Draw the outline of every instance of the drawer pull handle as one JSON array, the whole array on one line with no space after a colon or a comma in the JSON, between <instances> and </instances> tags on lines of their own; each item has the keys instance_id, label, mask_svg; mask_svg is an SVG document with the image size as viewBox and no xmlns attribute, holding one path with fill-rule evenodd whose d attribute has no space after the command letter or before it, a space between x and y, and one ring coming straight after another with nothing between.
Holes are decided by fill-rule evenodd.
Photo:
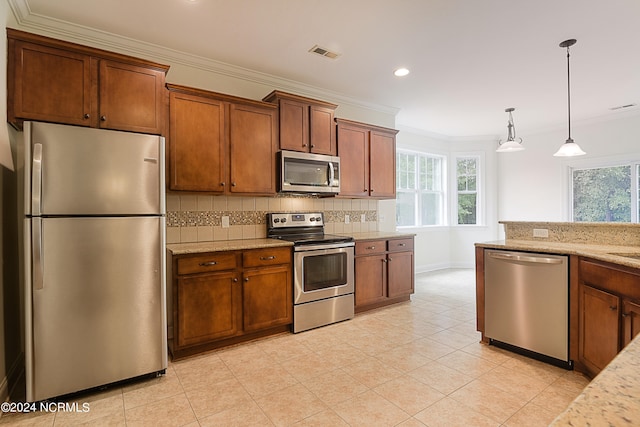
<instances>
[{"instance_id":1,"label":"drawer pull handle","mask_svg":"<svg viewBox=\"0 0 640 427\"><path fill-rule=\"evenodd\" d=\"M613 312L613 310L617 310L617 306L611 306L609 307Z\"/></svg>"},{"instance_id":2,"label":"drawer pull handle","mask_svg":"<svg viewBox=\"0 0 640 427\"><path fill-rule=\"evenodd\" d=\"M206 262L203 262L198 265L205 267L208 266L212 266L217 265L217 262L215 261L210 261Z\"/></svg>"},{"instance_id":3,"label":"drawer pull handle","mask_svg":"<svg viewBox=\"0 0 640 427\"><path fill-rule=\"evenodd\" d=\"M375 248L375 246L371 246L366 248L366 249L370 250L374 250Z\"/></svg>"},{"instance_id":4,"label":"drawer pull handle","mask_svg":"<svg viewBox=\"0 0 640 427\"><path fill-rule=\"evenodd\" d=\"M405 243L400 243L396 246L403 247L407 246L406 245Z\"/></svg>"},{"instance_id":5,"label":"drawer pull handle","mask_svg":"<svg viewBox=\"0 0 640 427\"><path fill-rule=\"evenodd\" d=\"M393 259L392 258L388 258L388 260L390 263Z\"/></svg>"},{"instance_id":6,"label":"drawer pull handle","mask_svg":"<svg viewBox=\"0 0 640 427\"><path fill-rule=\"evenodd\" d=\"M272 260L276 259L276 256L269 256L265 257L263 256L259 258L264 261L270 260Z\"/></svg>"}]
</instances>

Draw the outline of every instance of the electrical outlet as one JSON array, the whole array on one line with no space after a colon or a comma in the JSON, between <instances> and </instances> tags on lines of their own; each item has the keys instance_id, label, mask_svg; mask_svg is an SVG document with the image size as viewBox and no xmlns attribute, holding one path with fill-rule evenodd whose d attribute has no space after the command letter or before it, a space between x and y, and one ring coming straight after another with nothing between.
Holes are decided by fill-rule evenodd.
<instances>
[{"instance_id":1,"label":"electrical outlet","mask_svg":"<svg viewBox=\"0 0 640 427\"><path fill-rule=\"evenodd\" d=\"M230 225L229 216L222 216L222 228L229 228Z\"/></svg>"},{"instance_id":2,"label":"electrical outlet","mask_svg":"<svg viewBox=\"0 0 640 427\"><path fill-rule=\"evenodd\" d=\"M361 222L364 223L366 222L366 214L361 214Z\"/></svg>"},{"instance_id":3,"label":"electrical outlet","mask_svg":"<svg viewBox=\"0 0 640 427\"><path fill-rule=\"evenodd\" d=\"M547 229L533 229L533 237L544 238L548 238L549 236L549 230Z\"/></svg>"},{"instance_id":4,"label":"electrical outlet","mask_svg":"<svg viewBox=\"0 0 640 427\"><path fill-rule=\"evenodd\" d=\"M345 224L349 224L350 222L350 217L347 213L345 216Z\"/></svg>"}]
</instances>

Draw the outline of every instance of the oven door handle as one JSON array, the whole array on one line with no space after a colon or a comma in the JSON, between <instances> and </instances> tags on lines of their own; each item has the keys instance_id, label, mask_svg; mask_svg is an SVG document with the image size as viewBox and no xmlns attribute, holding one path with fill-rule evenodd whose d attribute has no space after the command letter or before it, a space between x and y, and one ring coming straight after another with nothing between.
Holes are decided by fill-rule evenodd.
<instances>
[{"instance_id":1,"label":"oven door handle","mask_svg":"<svg viewBox=\"0 0 640 427\"><path fill-rule=\"evenodd\" d=\"M294 246L294 252L304 252L318 250L328 250L344 248L352 247L356 246L354 242L344 242L342 243L320 244L314 245L310 245Z\"/></svg>"}]
</instances>

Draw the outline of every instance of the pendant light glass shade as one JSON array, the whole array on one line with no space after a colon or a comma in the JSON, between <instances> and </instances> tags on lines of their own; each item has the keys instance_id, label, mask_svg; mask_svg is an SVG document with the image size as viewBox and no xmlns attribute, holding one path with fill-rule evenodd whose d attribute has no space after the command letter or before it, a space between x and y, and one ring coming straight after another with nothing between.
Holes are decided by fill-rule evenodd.
<instances>
[{"instance_id":1,"label":"pendant light glass shade","mask_svg":"<svg viewBox=\"0 0 640 427\"><path fill-rule=\"evenodd\" d=\"M570 56L569 51L569 47L575 44L577 40L575 39L569 39L561 42L559 46L567 49L567 80L568 116L568 138L564 144L559 149L554 155L558 157L567 157L585 155L586 153L581 149L577 143L575 143L571 137L571 131L570 86L570 66L569 60Z\"/></svg>"},{"instance_id":2,"label":"pendant light glass shade","mask_svg":"<svg viewBox=\"0 0 640 427\"><path fill-rule=\"evenodd\" d=\"M499 142L499 148L495 151L501 153L506 152L510 152L521 151L525 149L522 143L522 138L516 138L515 130L515 126L513 122L512 112L516 109L512 108L508 108L504 110L509 114L508 125L508 133L507 140L503 142Z\"/></svg>"}]
</instances>

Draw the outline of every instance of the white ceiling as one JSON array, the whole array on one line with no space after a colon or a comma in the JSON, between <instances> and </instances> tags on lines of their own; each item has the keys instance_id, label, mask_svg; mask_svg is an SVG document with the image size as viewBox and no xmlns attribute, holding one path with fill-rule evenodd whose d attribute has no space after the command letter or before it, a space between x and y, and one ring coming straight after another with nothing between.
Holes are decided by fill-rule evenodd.
<instances>
[{"instance_id":1,"label":"white ceiling","mask_svg":"<svg viewBox=\"0 0 640 427\"><path fill-rule=\"evenodd\" d=\"M514 118L520 137L524 133L567 125L567 84L566 51L557 45L565 39L576 38L578 42L571 50L571 92L572 122L640 113L640 106L611 112L611 107L640 102L640 0L241 0L7 0L21 23L35 22L42 29L64 27L67 32L97 30L280 77L368 103L398 109L397 125L453 137L476 136L506 136L507 107L515 107ZM337 61L307 53L316 44L341 54ZM402 65L412 72L402 79L393 76L392 71Z\"/></svg>"}]
</instances>

